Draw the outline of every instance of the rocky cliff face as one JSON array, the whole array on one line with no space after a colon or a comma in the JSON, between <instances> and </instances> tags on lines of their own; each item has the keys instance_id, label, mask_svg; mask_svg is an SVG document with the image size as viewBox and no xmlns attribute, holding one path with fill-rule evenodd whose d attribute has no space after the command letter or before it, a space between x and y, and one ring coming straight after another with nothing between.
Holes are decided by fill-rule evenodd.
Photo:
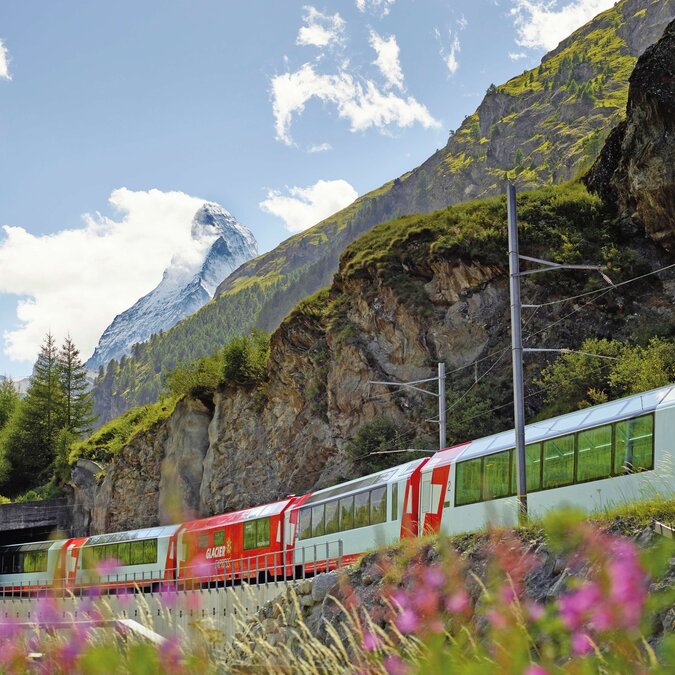
<instances>
[{"instance_id":1,"label":"rocky cliff face","mask_svg":"<svg viewBox=\"0 0 675 675\"><path fill-rule=\"evenodd\" d=\"M651 237L672 251L675 247L675 133L675 21L668 26L660 41L648 49L640 60L631 76L626 120L613 130L603 151L586 178L586 184L615 206L620 217L630 219L642 226Z\"/></svg>"},{"instance_id":2,"label":"rocky cliff face","mask_svg":"<svg viewBox=\"0 0 675 675\"><path fill-rule=\"evenodd\" d=\"M217 287L227 276L241 265L257 255L257 243L249 230L236 221L232 215L217 204L206 203L198 210L193 219L191 232L193 251L179 253L173 258L158 286L114 319L101 336L99 343L86 365L89 370L95 370L100 366L130 353L133 345L144 342L157 333L169 329L182 319L194 313L212 298ZM101 422L109 418L104 415Z\"/></svg>"}]
</instances>

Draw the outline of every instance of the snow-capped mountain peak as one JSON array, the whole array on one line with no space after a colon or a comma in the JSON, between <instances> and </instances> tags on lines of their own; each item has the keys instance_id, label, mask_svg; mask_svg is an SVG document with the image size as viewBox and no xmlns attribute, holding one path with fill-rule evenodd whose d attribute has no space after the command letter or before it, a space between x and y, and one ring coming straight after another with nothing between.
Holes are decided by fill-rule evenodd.
<instances>
[{"instance_id":1,"label":"snow-capped mountain peak","mask_svg":"<svg viewBox=\"0 0 675 675\"><path fill-rule=\"evenodd\" d=\"M237 221L226 209L216 203L208 202L203 204L194 215L191 226L191 245L174 255L157 287L115 318L103 333L93 354L86 365L91 370L129 353L134 344L148 340L155 333L168 329L197 310L212 298L217 286L239 266L257 255L257 243L251 232Z\"/></svg>"}]
</instances>

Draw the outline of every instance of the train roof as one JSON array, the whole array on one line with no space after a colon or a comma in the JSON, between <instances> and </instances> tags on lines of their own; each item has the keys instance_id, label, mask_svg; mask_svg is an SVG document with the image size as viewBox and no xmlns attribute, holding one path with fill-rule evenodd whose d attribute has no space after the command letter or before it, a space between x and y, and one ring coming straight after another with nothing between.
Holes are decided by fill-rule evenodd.
<instances>
[{"instance_id":1,"label":"train roof","mask_svg":"<svg viewBox=\"0 0 675 675\"><path fill-rule=\"evenodd\" d=\"M580 429L602 425L654 411L658 408L675 405L675 385L671 384L657 389L637 394L526 425L525 430L525 444L533 443L574 432ZM464 460L479 457L515 447L515 431L513 429L482 438L438 452L432 457L424 468L425 471L452 463L458 459Z\"/></svg>"},{"instance_id":2,"label":"train roof","mask_svg":"<svg viewBox=\"0 0 675 675\"><path fill-rule=\"evenodd\" d=\"M149 528L96 535L90 536L83 545L87 546L106 544L129 541L167 537L173 535L180 527L180 525L168 525Z\"/></svg>"},{"instance_id":3,"label":"train roof","mask_svg":"<svg viewBox=\"0 0 675 675\"><path fill-rule=\"evenodd\" d=\"M191 532L218 527L226 526L259 518L268 517L281 514L295 498L291 497L280 501L227 513L191 521L184 524L184 529Z\"/></svg>"},{"instance_id":4,"label":"train roof","mask_svg":"<svg viewBox=\"0 0 675 675\"><path fill-rule=\"evenodd\" d=\"M5 551L17 551L21 552L32 551L48 550L54 547L59 548L68 540L62 539L60 540L52 540L37 542L33 542L4 545L0 546L0 552Z\"/></svg>"},{"instance_id":5,"label":"train roof","mask_svg":"<svg viewBox=\"0 0 675 675\"><path fill-rule=\"evenodd\" d=\"M407 477L412 474L415 469L427 460L424 458L409 461L405 464L388 469L327 488L312 493L309 498L304 501L303 506L320 502L339 496L356 492L382 484L399 480Z\"/></svg>"}]
</instances>

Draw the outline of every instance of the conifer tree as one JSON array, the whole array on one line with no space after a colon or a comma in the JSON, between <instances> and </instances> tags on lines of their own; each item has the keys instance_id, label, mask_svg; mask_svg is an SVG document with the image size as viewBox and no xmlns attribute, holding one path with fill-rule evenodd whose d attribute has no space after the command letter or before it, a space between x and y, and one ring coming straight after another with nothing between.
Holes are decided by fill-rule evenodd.
<instances>
[{"instance_id":1,"label":"conifer tree","mask_svg":"<svg viewBox=\"0 0 675 675\"><path fill-rule=\"evenodd\" d=\"M19 394L12 380L10 379L3 379L0 383L0 430L3 429L14 412L19 402Z\"/></svg>"},{"instance_id":2,"label":"conifer tree","mask_svg":"<svg viewBox=\"0 0 675 675\"><path fill-rule=\"evenodd\" d=\"M59 375L56 344L52 335L48 333L41 347L25 398L21 403L16 420L4 441L6 458L10 466L10 479L9 494L16 494L27 488L39 485L48 478L54 456L55 441L58 433L64 424L64 397Z\"/></svg>"},{"instance_id":3,"label":"conifer tree","mask_svg":"<svg viewBox=\"0 0 675 675\"><path fill-rule=\"evenodd\" d=\"M71 338L68 335L65 339L57 358L59 378L63 393L63 427L74 435L79 436L90 430L94 419L92 415L92 401L86 377L86 372L78 350Z\"/></svg>"}]
</instances>

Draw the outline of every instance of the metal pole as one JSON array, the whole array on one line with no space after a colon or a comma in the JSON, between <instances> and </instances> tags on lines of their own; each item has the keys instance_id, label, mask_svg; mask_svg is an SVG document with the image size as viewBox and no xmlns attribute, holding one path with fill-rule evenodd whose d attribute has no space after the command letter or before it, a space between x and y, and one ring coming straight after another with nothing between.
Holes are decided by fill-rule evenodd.
<instances>
[{"instance_id":1,"label":"metal pole","mask_svg":"<svg viewBox=\"0 0 675 675\"><path fill-rule=\"evenodd\" d=\"M528 516L527 495L524 420L524 399L521 320L520 276L518 234L516 204L516 190L512 184L508 182L507 193L509 263L511 318L514 409L518 504L518 515L520 523L526 522Z\"/></svg>"},{"instance_id":2,"label":"metal pole","mask_svg":"<svg viewBox=\"0 0 675 675\"><path fill-rule=\"evenodd\" d=\"M438 391L439 413L439 450L443 450L446 446L446 413L445 390L445 362L438 362Z\"/></svg>"}]
</instances>

